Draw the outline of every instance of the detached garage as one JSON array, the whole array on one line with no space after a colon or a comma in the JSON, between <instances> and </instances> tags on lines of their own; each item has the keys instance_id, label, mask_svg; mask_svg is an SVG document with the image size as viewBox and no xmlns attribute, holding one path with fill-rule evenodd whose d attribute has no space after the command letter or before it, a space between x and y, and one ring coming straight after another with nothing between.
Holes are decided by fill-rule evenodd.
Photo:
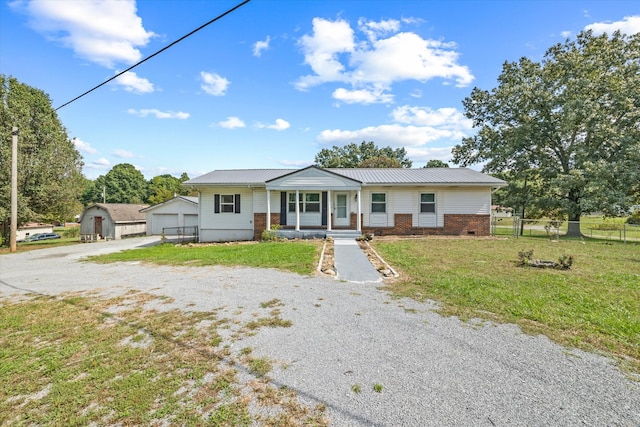
<instances>
[{"instance_id":1,"label":"detached garage","mask_svg":"<svg viewBox=\"0 0 640 427\"><path fill-rule=\"evenodd\" d=\"M147 229L147 235L197 235L198 219L198 197L178 196L165 202L142 209L140 212L146 215Z\"/></svg>"}]
</instances>

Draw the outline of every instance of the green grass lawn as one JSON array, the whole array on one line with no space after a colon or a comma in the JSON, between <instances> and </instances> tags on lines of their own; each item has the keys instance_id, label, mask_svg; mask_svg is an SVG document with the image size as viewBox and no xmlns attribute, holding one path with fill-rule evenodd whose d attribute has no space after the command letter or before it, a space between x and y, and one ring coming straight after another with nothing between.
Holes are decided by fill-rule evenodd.
<instances>
[{"instance_id":1,"label":"green grass lawn","mask_svg":"<svg viewBox=\"0 0 640 427\"><path fill-rule=\"evenodd\" d=\"M634 371L640 372L640 244L588 241L570 241L552 242L546 239L522 238L518 239L425 239L388 241L373 240L374 247L402 276L388 287L394 294L422 300L432 298L442 304L442 313L467 319L475 317L518 324L527 332L544 334L559 343L616 356ZM576 261L570 270L552 270L518 266L518 251L534 249L534 258L556 261L562 254L573 255Z\"/></svg>"},{"instance_id":2,"label":"green grass lawn","mask_svg":"<svg viewBox=\"0 0 640 427\"><path fill-rule=\"evenodd\" d=\"M97 256L88 258L89 261L100 262L131 261L141 261L167 265L188 265L195 266L218 265L234 266L239 265L261 268L276 268L302 274L310 274L315 271L322 246L322 240L309 240L307 241L285 242L251 242L235 244L193 245L181 245L165 244L144 248L134 249L121 252Z\"/></svg>"}]
</instances>

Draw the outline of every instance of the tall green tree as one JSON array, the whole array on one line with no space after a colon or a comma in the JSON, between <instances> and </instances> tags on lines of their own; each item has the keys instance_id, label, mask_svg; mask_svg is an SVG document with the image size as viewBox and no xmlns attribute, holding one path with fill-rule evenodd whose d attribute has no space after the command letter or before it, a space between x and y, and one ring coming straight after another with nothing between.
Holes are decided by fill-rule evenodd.
<instances>
[{"instance_id":1,"label":"tall green tree","mask_svg":"<svg viewBox=\"0 0 640 427\"><path fill-rule=\"evenodd\" d=\"M353 143L348 144L342 147L334 146L330 149L322 149L315 157L315 165L324 168L348 168L371 167L399 167L410 168L413 163L407 157L406 149L402 148L393 149L389 146L381 148L377 147L372 141L368 142L363 141L360 145Z\"/></svg>"},{"instance_id":2,"label":"tall green tree","mask_svg":"<svg viewBox=\"0 0 640 427\"><path fill-rule=\"evenodd\" d=\"M189 179L187 174L183 173L181 177L177 178L169 174L166 174L153 177L149 182L148 189L149 192L148 201L152 205L161 203L171 199L177 195L187 195L191 192L183 186L182 188L182 183Z\"/></svg>"},{"instance_id":3,"label":"tall green tree","mask_svg":"<svg viewBox=\"0 0 640 427\"><path fill-rule=\"evenodd\" d=\"M82 159L51 105L50 97L42 91L22 83L12 77L0 75L0 222L8 222L10 214L10 204L12 127L17 126L19 130L18 143L18 224L30 221L67 221L82 211L78 201L84 184L82 173Z\"/></svg>"},{"instance_id":4,"label":"tall green tree","mask_svg":"<svg viewBox=\"0 0 640 427\"><path fill-rule=\"evenodd\" d=\"M99 203L106 201L106 203L124 203L139 204L147 202L147 189L148 185L142 173L136 169L133 165L126 163L115 165L107 174L99 176L96 180L86 185L82 198L84 204Z\"/></svg>"},{"instance_id":5,"label":"tall green tree","mask_svg":"<svg viewBox=\"0 0 640 427\"><path fill-rule=\"evenodd\" d=\"M539 63L523 57L517 62L505 63L496 88L489 91L474 88L470 96L463 101L466 115L478 130L475 136L465 138L453 149L454 163L465 166L485 161L484 172L510 172L522 179L528 170L538 178L543 192L534 199L535 206L545 212L561 211L570 222L569 234L579 235L579 221L582 214L597 211L610 215L620 214L627 210L637 197L637 184L640 178L640 34L630 36L619 33L596 36L591 32L582 32L576 39L551 47Z\"/></svg>"}]
</instances>

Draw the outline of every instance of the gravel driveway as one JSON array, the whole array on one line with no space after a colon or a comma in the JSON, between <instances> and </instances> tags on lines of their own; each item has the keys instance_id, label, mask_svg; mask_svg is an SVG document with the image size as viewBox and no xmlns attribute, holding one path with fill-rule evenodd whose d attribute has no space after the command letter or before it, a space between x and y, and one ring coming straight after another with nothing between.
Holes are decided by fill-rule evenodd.
<instances>
[{"instance_id":1,"label":"gravel driveway","mask_svg":"<svg viewBox=\"0 0 640 427\"><path fill-rule=\"evenodd\" d=\"M607 358L554 344L544 337L524 335L515 325L499 325L483 322L466 323L434 313L435 303L420 303L405 299L394 299L375 284L348 283L324 277L307 277L271 270L213 267L167 267L128 263L102 265L77 261L84 256L153 243L155 238L134 239L54 248L0 256L0 297L5 298L33 292L52 295L70 291L99 290L110 296L134 289L174 297L174 305L192 310L209 310L222 307L228 317L248 317L264 302L276 298L283 302L282 318L293 321L291 328L262 328L258 334L235 344L239 347L251 346L256 356L267 356L280 362L270 375L276 385L285 385L297 392L301 401L312 406L323 402L333 426L583 426L640 426L640 383L629 380ZM382 386L382 392L373 391L374 383ZM361 392L356 394L351 387L360 384Z\"/></svg>"}]
</instances>

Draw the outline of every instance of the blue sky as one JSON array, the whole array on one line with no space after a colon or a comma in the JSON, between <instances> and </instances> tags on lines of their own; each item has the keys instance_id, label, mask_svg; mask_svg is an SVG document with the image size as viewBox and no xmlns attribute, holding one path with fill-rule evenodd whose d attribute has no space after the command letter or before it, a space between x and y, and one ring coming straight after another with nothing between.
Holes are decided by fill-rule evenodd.
<instances>
[{"instance_id":1,"label":"blue sky","mask_svg":"<svg viewBox=\"0 0 640 427\"><path fill-rule=\"evenodd\" d=\"M304 167L312 163L319 149L372 140L379 146L405 147L415 167L422 167L429 159L451 160L451 148L474 131L463 115L462 102L475 86L486 89L494 88L503 63L524 57L539 61L547 49L586 29L610 32L616 29L629 33L640 32L640 1L415 1L253 0L107 85L57 111L84 160L84 175L93 180L119 163L132 163L148 178L167 173L177 176L186 171L192 178L215 169ZM145 0L141 1L21 0L0 3L0 72L48 93L54 109L116 74L241 2L241 0Z\"/></svg>"}]
</instances>

